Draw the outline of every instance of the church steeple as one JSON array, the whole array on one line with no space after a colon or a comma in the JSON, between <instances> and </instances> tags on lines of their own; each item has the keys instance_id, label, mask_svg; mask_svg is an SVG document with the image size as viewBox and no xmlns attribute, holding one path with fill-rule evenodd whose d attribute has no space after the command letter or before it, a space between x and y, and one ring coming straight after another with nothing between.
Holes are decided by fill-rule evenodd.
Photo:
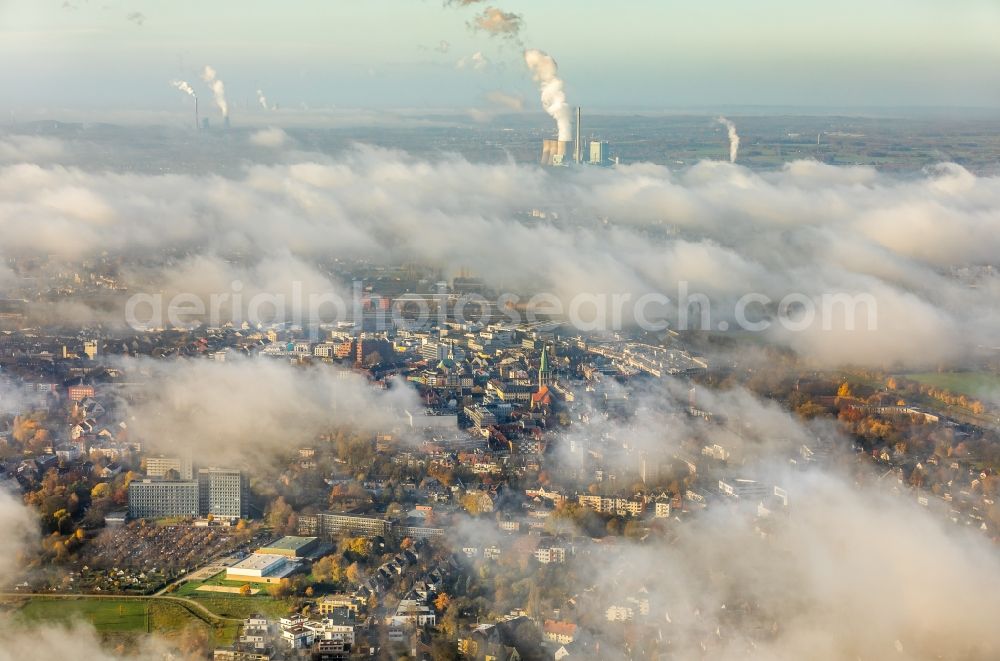
<instances>
[{"instance_id":1,"label":"church steeple","mask_svg":"<svg viewBox=\"0 0 1000 661\"><path fill-rule=\"evenodd\" d=\"M543 346L542 352L541 354L538 375L538 387L548 386L551 379L551 375L548 358L547 346Z\"/></svg>"}]
</instances>

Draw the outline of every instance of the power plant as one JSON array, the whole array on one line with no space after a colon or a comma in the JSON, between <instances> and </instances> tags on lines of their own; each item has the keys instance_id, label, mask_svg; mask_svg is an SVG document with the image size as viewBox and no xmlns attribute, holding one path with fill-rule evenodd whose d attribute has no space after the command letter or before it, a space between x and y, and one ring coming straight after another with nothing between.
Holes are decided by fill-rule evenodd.
<instances>
[{"instance_id":1,"label":"power plant","mask_svg":"<svg viewBox=\"0 0 1000 661\"><path fill-rule=\"evenodd\" d=\"M565 164L565 158L570 142L551 139L543 139L541 164L549 166L559 166Z\"/></svg>"},{"instance_id":2,"label":"power plant","mask_svg":"<svg viewBox=\"0 0 1000 661\"><path fill-rule=\"evenodd\" d=\"M576 111L575 141L552 139L544 139L542 144L541 165L546 166L569 166L567 156L570 152L570 145L572 144L572 160L576 165L584 164L604 166L617 163L618 159L611 160L607 142L595 140L589 142L589 146L584 144L582 132L582 109L577 106Z\"/></svg>"}]
</instances>

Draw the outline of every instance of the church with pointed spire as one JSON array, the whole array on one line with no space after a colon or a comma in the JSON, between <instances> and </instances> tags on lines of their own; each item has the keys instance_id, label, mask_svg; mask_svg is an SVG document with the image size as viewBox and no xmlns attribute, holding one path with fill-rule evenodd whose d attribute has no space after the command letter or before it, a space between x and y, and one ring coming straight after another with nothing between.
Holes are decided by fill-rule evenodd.
<instances>
[{"instance_id":1,"label":"church with pointed spire","mask_svg":"<svg viewBox=\"0 0 1000 661\"><path fill-rule=\"evenodd\" d=\"M539 389L549 386L551 382L551 375L548 356L548 350L547 346L543 346L540 361L538 373L538 385Z\"/></svg>"},{"instance_id":2,"label":"church with pointed spire","mask_svg":"<svg viewBox=\"0 0 1000 661\"><path fill-rule=\"evenodd\" d=\"M543 346L538 371L538 382L536 392L532 394L531 401L531 408L534 410L547 409L551 406L552 396L550 391L551 375L547 346Z\"/></svg>"}]
</instances>

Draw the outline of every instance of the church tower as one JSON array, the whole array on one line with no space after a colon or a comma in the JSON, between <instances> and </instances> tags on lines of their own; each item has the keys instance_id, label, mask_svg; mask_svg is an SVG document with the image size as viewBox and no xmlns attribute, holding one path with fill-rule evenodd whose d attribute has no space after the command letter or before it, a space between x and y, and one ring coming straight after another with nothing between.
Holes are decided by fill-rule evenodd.
<instances>
[{"instance_id":1,"label":"church tower","mask_svg":"<svg viewBox=\"0 0 1000 661\"><path fill-rule=\"evenodd\" d=\"M544 346L541 355L538 376L538 387L540 388L550 385L551 379L551 374L549 364L547 346Z\"/></svg>"}]
</instances>

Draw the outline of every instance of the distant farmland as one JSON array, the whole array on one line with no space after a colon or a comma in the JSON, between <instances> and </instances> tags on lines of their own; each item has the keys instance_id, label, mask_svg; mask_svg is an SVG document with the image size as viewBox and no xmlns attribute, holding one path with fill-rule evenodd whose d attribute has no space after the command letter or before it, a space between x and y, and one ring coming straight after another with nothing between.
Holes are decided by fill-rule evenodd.
<instances>
[{"instance_id":1,"label":"distant farmland","mask_svg":"<svg viewBox=\"0 0 1000 661\"><path fill-rule=\"evenodd\" d=\"M1000 401L1000 375L984 372L926 372L902 375L903 377L923 384L976 398L984 400L984 403Z\"/></svg>"}]
</instances>

